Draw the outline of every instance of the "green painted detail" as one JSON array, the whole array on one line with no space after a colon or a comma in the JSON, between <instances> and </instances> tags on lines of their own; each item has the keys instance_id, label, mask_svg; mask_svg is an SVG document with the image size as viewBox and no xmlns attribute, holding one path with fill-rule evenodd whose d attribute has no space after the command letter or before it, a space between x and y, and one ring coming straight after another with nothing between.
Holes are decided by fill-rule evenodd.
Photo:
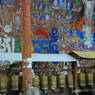
<instances>
[{"instance_id":1,"label":"green painted detail","mask_svg":"<svg viewBox=\"0 0 95 95\"><path fill-rule=\"evenodd\" d=\"M21 38L16 38L15 41L15 52L18 53L22 52L22 47L21 42Z\"/></svg>"}]
</instances>

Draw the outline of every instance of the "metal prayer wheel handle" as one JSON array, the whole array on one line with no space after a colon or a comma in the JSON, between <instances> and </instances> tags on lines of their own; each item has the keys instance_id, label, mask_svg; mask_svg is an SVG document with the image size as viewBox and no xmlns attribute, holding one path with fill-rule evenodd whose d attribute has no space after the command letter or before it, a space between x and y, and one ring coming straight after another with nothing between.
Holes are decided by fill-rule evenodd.
<instances>
[{"instance_id":1,"label":"metal prayer wheel handle","mask_svg":"<svg viewBox=\"0 0 95 95\"><path fill-rule=\"evenodd\" d=\"M8 88L8 84L9 80L7 76L0 76L0 92L7 92Z\"/></svg>"},{"instance_id":2,"label":"metal prayer wheel handle","mask_svg":"<svg viewBox=\"0 0 95 95\"><path fill-rule=\"evenodd\" d=\"M88 73L87 76L87 82L88 86L93 86L94 84L94 74L92 73Z\"/></svg>"},{"instance_id":3,"label":"metal prayer wheel handle","mask_svg":"<svg viewBox=\"0 0 95 95\"><path fill-rule=\"evenodd\" d=\"M51 76L50 77L50 88L51 90L55 90L57 87L57 76L53 75Z\"/></svg>"},{"instance_id":4,"label":"metal prayer wheel handle","mask_svg":"<svg viewBox=\"0 0 95 95\"><path fill-rule=\"evenodd\" d=\"M73 74L68 74L67 76L67 80L68 86L69 88L73 88L74 86L73 78Z\"/></svg>"},{"instance_id":5,"label":"metal prayer wheel handle","mask_svg":"<svg viewBox=\"0 0 95 95\"><path fill-rule=\"evenodd\" d=\"M58 87L63 88L65 88L66 84L65 75L61 74L59 75L58 76Z\"/></svg>"},{"instance_id":6,"label":"metal prayer wheel handle","mask_svg":"<svg viewBox=\"0 0 95 95\"><path fill-rule=\"evenodd\" d=\"M80 73L79 76L79 84L81 87L85 87L86 85L86 77L84 73Z\"/></svg>"},{"instance_id":7,"label":"metal prayer wheel handle","mask_svg":"<svg viewBox=\"0 0 95 95\"><path fill-rule=\"evenodd\" d=\"M48 76L42 76L41 79L41 89L44 90L48 90Z\"/></svg>"},{"instance_id":8,"label":"metal prayer wheel handle","mask_svg":"<svg viewBox=\"0 0 95 95\"><path fill-rule=\"evenodd\" d=\"M33 87L39 87L40 81L39 76L36 75L32 80Z\"/></svg>"},{"instance_id":9,"label":"metal prayer wheel handle","mask_svg":"<svg viewBox=\"0 0 95 95\"><path fill-rule=\"evenodd\" d=\"M11 77L11 90L18 90L19 88L19 77L16 75L15 75Z\"/></svg>"}]
</instances>

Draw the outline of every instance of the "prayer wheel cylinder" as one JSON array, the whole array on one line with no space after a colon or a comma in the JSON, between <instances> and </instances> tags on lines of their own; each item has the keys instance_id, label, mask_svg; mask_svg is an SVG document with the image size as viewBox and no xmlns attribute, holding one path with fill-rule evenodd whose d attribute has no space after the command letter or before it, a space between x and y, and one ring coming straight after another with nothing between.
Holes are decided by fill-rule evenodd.
<instances>
[{"instance_id":1,"label":"prayer wheel cylinder","mask_svg":"<svg viewBox=\"0 0 95 95\"><path fill-rule=\"evenodd\" d=\"M68 75L67 76L68 86L69 88L73 88L74 86L73 80L73 76L74 75L70 74Z\"/></svg>"},{"instance_id":2,"label":"prayer wheel cylinder","mask_svg":"<svg viewBox=\"0 0 95 95\"><path fill-rule=\"evenodd\" d=\"M17 75L13 75L12 77L11 75L11 90L18 90L19 88L19 77Z\"/></svg>"},{"instance_id":3,"label":"prayer wheel cylinder","mask_svg":"<svg viewBox=\"0 0 95 95\"><path fill-rule=\"evenodd\" d=\"M65 79L65 75L61 74L59 75L58 76L58 87L63 88L64 88L66 84L64 83L66 83Z\"/></svg>"},{"instance_id":4,"label":"prayer wheel cylinder","mask_svg":"<svg viewBox=\"0 0 95 95\"><path fill-rule=\"evenodd\" d=\"M50 88L51 90L55 90L57 87L57 76L53 75L50 77Z\"/></svg>"},{"instance_id":5,"label":"prayer wheel cylinder","mask_svg":"<svg viewBox=\"0 0 95 95\"><path fill-rule=\"evenodd\" d=\"M0 92L6 92L8 88L8 84L9 80L7 76L3 75L5 76L0 76Z\"/></svg>"},{"instance_id":6,"label":"prayer wheel cylinder","mask_svg":"<svg viewBox=\"0 0 95 95\"><path fill-rule=\"evenodd\" d=\"M33 82L33 87L38 87L40 82L39 76L36 75L32 80Z\"/></svg>"},{"instance_id":7,"label":"prayer wheel cylinder","mask_svg":"<svg viewBox=\"0 0 95 95\"><path fill-rule=\"evenodd\" d=\"M94 77L93 73L89 73L88 72L87 77L88 82L87 82L89 86L93 86L94 84Z\"/></svg>"},{"instance_id":8,"label":"prayer wheel cylinder","mask_svg":"<svg viewBox=\"0 0 95 95\"><path fill-rule=\"evenodd\" d=\"M45 75L41 77L41 89L44 90L48 90L48 76L45 76Z\"/></svg>"},{"instance_id":9,"label":"prayer wheel cylinder","mask_svg":"<svg viewBox=\"0 0 95 95\"><path fill-rule=\"evenodd\" d=\"M86 85L86 77L84 73L80 73L79 76L79 83L81 87L85 87Z\"/></svg>"}]
</instances>

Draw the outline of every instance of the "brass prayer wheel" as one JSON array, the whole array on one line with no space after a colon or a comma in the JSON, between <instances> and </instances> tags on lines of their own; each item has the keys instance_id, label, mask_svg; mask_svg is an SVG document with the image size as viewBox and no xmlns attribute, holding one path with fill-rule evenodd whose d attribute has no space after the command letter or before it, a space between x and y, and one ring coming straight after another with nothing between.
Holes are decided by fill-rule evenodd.
<instances>
[{"instance_id":1,"label":"brass prayer wheel","mask_svg":"<svg viewBox=\"0 0 95 95\"><path fill-rule=\"evenodd\" d=\"M86 85L86 77L84 73L80 73L79 76L79 83L81 87L87 86Z\"/></svg>"},{"instance_id":2,"label":"brass prayer wheel","mask_svg":"<svg viewBox=\"0 0 95 95\"><path fill-rule=\"evenodd\" d=\"M94 84L94 77L93 73L88 73L87 76L87 80L88 80L87 84L90 86L93 86Z\"/></svg>"},{"instance_id":3,"label":"brass prayer wheel","mask_svg":"<svg viewBox=\"0 0 95 95\"><path fill-rule=\"evenodd\" d=\"M66 83L65 79L65 75L61 74L59 74L58 77L58 87L63 88L65 87Z\"/></svg>"},{"instance_id":4,"label":"brass prayer wheel","mask_svg":"<svg viewBox=\"0 0 95 95\"><path fill-rule=\"evenodd\" d=\"M48 90L48 76L45 76L45 75L41 77L41 89L44 90Z\"/></svg>"},{"instance_id":5,"label":"brass prayer wheel","mask_svg":"<svg viewBox=\"0 0 95 95\"><path fill-rule=\"evenodd\" d=\"M73 75L72 74L68 74L67 76L68 86L69 88L73 88L74 86L73 79Z\"/></svg>"},{"instance_id":6,"label":"brass prayer wheel","mask_svg":"<svg viewBox=\"0 0 95 95\"><path fill-rule=\"evenodd\" d=\"M18 90L19 88L19 77L17 75L13 75L12 77L11 75L11 90Z\"/></svg>"},{"instance_id":7,"label":"brass prayer wheel","mask_svg":"<svg viewBox=\"0 0 95 95\"><path fill-rule=\"evenodd\" d=\"M55 90L57 87L57 76L53 75L50 77L50 88L51 90Z\"/></svg>"},{"instance_id":8,"label":"brass prayer wheel","mask_svg":"<svg viewBox=\"0 0 95 95\"><path fill-rule=\"evenodd\" d=\"M39 76L36 75L32 80L33 82L33 87L38 87L40 82Z\"/></svg>"},{"instance_id":9,"label":"brass prayer wheel","mask_svg":"<svg viewBox=\"0 0 95 95\"><path fill-rule=\"evenodd\" d=\"M9 80L7 76L3 75L5 76L0 76L0 92L6 92L8 88L8 84Z\"/></svg>"}]
</instances>

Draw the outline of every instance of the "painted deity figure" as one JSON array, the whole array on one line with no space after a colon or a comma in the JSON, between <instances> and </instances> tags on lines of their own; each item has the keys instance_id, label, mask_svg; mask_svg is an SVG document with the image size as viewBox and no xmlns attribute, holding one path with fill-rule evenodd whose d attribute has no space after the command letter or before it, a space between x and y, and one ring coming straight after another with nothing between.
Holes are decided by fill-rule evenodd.
<instances>
[{"instance_id":1,"label":"painted deity figure","mask_svg":"<svg viewBox=\"0 0 95 95\"><path fill-rule=\"evenodd\" d=\"M89 20L87 21L91 21L92 20L92 16L94 5L94 0L89 0L91 1L87 0L83 0L84 3L86 7L85 9L85 13L84 16Z\"/></svg>"},{"instance_id":2,"label":"painted deity figure","mask_svg":"<svg viewBox=\"0 0 95 95\"><path fill-rule=\"evenodd\" d=\"M92 46L92 38L91 29L89 25L85 25L83 28L83 30L85 33L84 37L85 35L84 41L85 39L85 43L84 44L88 47L86 48L91 48Z\"/></svg>"},{"instance_id":3,"label":"painted deity figure","mask_svg":"<svg viewBox=\"0 0 95 95\"><path fill-rule=\"evenodd\" d=\"M64 0L59 0L59 5L60 7L64 7Z\"/></svg>"},{"instance_id":4,"label":"painted deity figure","mask_svg":"<svg viewBox=\"0 0 95 95\"><path fill-rule=\"evenodd\" d=\"M84 16L85 16L87 20L86 21L87 24L83 26L83 30L85 33L84 37L85 35L85 40L84 38L85 41L85 46L86 44L87 48L91 48L92 46L92 40L93 38L92 37L91 28L89 24L89 22L93 21L92 20L92 16L93 12L94 4L95 1L93 0L83 0L84 5L85 3L86 9L85 7L85 12Z\"/></svg>"},{"instance_id":5,"label":"painted deity figure","mask_svg":"<svg viewBox=\"0 0 95 95\"><path fill-rule=\"evenodd\" d=\"M53 0L52 3L53 4L52 8L57 9L59 9L58 2L58 0Z\"/></svg>"}]
</instances>

